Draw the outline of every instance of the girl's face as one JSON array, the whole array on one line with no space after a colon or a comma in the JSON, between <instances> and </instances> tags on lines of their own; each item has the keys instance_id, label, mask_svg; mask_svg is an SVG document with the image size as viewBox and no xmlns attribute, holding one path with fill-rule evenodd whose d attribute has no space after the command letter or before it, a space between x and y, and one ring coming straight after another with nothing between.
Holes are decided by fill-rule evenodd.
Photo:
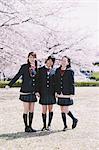
<instances>
[{"instance_id":1,"label":"girl's face","mask_svg":"<svg viewBox=\"0 0 99 150\"><path fill-rule=\"evenodd\" d=\"M35 58L31 55L28 57L30 64L35 65L35 62L36 58Z\"/></svg>"},{"instance_id":2,"label":"girl's face","mask_svg":"<svg viewBox=\"0 0 99 150\"><path fill-rule=\"evenodd\" d=\"M61 65L65 67L68 65L69 65L68 59L65 57L64 56L61 60Z\"/></svg>"},{"instance_id":3,"label":"girl's face","mask_svg":"<svg viewBox=\"0 0 99 150\"><path fill-rule=\"evenodd\" d=\"M53 62L52 59L49 59L49 61L48 59L46 63L47 67L49 67L49 68L53 66Z\"/></svg>"}]
</instances>

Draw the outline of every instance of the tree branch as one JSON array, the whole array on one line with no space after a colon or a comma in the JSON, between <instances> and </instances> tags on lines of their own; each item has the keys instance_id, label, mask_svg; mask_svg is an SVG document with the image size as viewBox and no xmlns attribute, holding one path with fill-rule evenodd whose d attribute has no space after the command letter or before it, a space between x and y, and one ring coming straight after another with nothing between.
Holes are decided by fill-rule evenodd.
<instances>
[{"instance_id":1,"label":"tree branch","mask_svg":"<svg viewBox=\"0 0 99 150\"><path fill-rule=\"evenodd\" d=\"M0 10L0 13L7 14L12 14L10 15L18 13L20 12L8 12Z\"/></svg>"},{"instance_id":2,"label":"tree branch","mask_svg":"<svg viewBox=\"0 0 99 150\"><path fill-rule=\"evenodd\" d=\"M9 24L5 24L12 20L16 18L14 17L11 18L3 23L3 24L0 25L0 27L7 26L9 26Z\"/></svg>"}]
</instances>

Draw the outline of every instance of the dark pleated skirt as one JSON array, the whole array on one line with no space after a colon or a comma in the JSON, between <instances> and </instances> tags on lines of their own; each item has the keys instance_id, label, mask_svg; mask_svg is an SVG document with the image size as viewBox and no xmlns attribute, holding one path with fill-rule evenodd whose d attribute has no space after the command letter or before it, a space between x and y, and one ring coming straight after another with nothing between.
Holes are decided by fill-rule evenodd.
<instances>
[{"instance_id":1,"label":"dark pleated skirt","mask_svg":"<svg viewBox=\"0 0 99 150\"><path fill-rule=\"evenodd\" d=\"M45 105L51 105L56 104L56 101L55 96L45 95L47 96L43 96L43 98L41 95L39 102L40 104Z\"/></svg>"},{"instance_id":2,"label":"dark pleated skirt","mask_svg":"<svg viewBox=\"0 0 99 150\"><path fill-rule=\"evenodd\" d=\"M58 98L57 104L61 106L68 106L73 105L73 100L69 98Z\"/></svg>"},{"instance_id":3,"label":"dark pleated skirt","mask_svg":"<svg viewBox=\"0 0 99 150\"><path fill-rule=\"evenodd\" d=\"M29 94L25 95L21 94L20 95L19 99L24 102L37 102L37 99L35 94Z\"/></svg>"}]
</instances>

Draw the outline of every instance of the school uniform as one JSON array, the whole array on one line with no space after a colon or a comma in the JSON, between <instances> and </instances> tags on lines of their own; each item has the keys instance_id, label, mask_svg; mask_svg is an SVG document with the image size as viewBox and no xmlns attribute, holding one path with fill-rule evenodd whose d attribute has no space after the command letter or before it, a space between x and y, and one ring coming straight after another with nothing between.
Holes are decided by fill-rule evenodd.
<instances>
[{"instance_id":1,"label":"school uniform","mask_svg":"<svg viewBox=\"0 0 99 150\"><path fill-rule=\"evenodd\" d=\"M54 69L50 69L50 70L46 67L48 66L44 66L38 69L37 78L37 83L38 81L37 87L38 91L40 94L40 98L39 103L43 105L51 105L56 103L55 94L55 77L54 79L55 75L55 71Z\"/></svg>"},{"instance_id":2,"label":"school uniform","mask_svg":"<svg viewBox=\"0 0 99 150\"><path fill-rule=\"evenodd\" d=\"M75 91L74 82L74 73L72 69L70 68L67 69L62 72L61 67L60 67L56 69L55 78L55 90L57 93L59 95L57 104L63 106L68 106L73 104L73 100L70 99L70 95L74 95Z\"/></svg>"},{"instance_id":3,"label":"school uniform","mask_svg":"<svg viewBox=\"0 0 99 150\"><path fill-rule=\"evenodd\" d=\"M8 85L11 87L20 77L21 75L22 77L22 82L20 91L20 95L19 99L24 102L36 102L37 100L35 93L36 91L36 73L35 69L31 69L29 65L30 64L23 64L16 75L15 76Z\"/></svg>"}]
</instances>

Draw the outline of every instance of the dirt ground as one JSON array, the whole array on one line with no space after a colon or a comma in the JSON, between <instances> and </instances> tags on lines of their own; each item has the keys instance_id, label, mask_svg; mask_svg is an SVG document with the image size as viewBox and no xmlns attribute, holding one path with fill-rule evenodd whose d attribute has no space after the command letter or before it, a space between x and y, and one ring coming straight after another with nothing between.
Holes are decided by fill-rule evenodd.
<instances>
[{"instance_id":1,"label":"dirt ground","mask_svg":"<svg viewBox=\"0 0 99 150\"><path fill-rule=\"evenodd\" d=\"M40 130L42 127L41 109L41 105L37 102L35 106L35 111L33 123L33 128L37 129L38 131L39 132L33 133L24 133L24 126L22 116L23 109L22 102L18 99L19 95L19 88L1 89L0 90L0 150L99 150L99 87L78 87L80 88L76 88L76 94L74 102L74 105L69 108L78 119L79 120L78 125L75 129L71 129L72 124L72 120L67 116L67 118L68 130L64 132L62 131L63 127L63 123L61 118L60 109L58 105L54 105L54 115L52 123L52 130L51 132L45 131L46 132L41 132Z\"/></svg>"}]
</instances>

